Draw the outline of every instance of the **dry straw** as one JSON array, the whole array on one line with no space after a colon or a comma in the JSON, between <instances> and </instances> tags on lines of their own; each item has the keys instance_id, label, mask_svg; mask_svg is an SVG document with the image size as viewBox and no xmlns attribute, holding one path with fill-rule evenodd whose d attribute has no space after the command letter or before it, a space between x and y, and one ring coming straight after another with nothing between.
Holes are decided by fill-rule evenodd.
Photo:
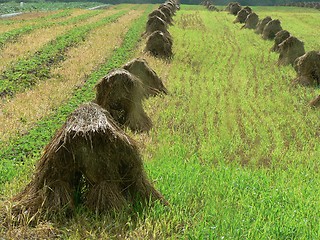
<instances>
[{"instance_id":1,"label":"dry straw","mask_svg":"<svg viewBox=\"0 0 320 240\"><path fill-rule=\"evenodd\" d=\"M297 58L294 63L294 67L297 73L297 77L295 78L293 82L308 86L319 86L320 84L320 52L315 51L311 51L304 54L304 55Z\"/></svg>"},{"instance_id":2,"label":"dry straw","mask_svg":"<svg viewBox=\"0 0 320 240\"><path fill-rule=\"evenodd\" d=\"M280 53L278 61L279 66L280 65L287 65L292 64L293 66L294 61L299 57L305 54L304 43L300 40L297 38L293 36L290 36L280 44L278 45L279 49L279 53Z\"/></svg>"},{"instance_id":3,"label":"dry straw","mask_svg":"<svg viewBox=\"0 0 320 240\"><path fill-rule=\"evenodd\" d=\"M145 112L142 105L142 101L145 97L147 93L141 81L131 73L123 69L117 69L112 71L98 82L95 87L96 89L96 97L95 102L108 111L117 123L121 126L130 128L133 132L140 132L149 131L152 127L152 122Z\"/></svg>"},{"instance_id":4,"label":"dry straw","mask_svg":"<svg viewBox=\"0 0 320 240\"><path fill-rule=\"evenodd\" d=\"M279 47L279 43L280 44L285 40L290 37L290 33L286 30L282 30L277 33L276 34L274 40L274 44L272 48L271 47L270 51L278 52L280 51Z\"/></svg>"},{"instance_id":5,"label":"dry straw","mask_svg":"<svg viewBox=\"0 0 320 240\"><path fill-rule=\"evenodd\" d=\"M77 202L75 197L76 193L81 195L81 203L98 213L113 210L119 210L130 205L137 203L147 204L150 200L154 201L159 200L167 204L163 197L152 185L147 179L143 167L142 161L135 142L120 129L106 110L93 103L89 103L81 106L70 115L66 122L57 132L45 149L44 153L37 165L33 179L22 192L12 199L15 203L12 212L16 217L17 222L22 215L29 215L36 219L46 213L50 215L72 212Z\"/></svg>"},{"instance_id":6,"label":"dry straw","mask_svg":"<svg viewBox=\"0 0 320 240\"><path fill-rule=\"evenodd\" d=\"M124 65L123 68L141 80L145 89L146 95L146 97L153 96L155 96L162 93L163 94L167 94L168 92L163 83L160 77L151 68L148 64L145 59L140 58L136 58L129 62Z\"/></svg>"}]
</instances>

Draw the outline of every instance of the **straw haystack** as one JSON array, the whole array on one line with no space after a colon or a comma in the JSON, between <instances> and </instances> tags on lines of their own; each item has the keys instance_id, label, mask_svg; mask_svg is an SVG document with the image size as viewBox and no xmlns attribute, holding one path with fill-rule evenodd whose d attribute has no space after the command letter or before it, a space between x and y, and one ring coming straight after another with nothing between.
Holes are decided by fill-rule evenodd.
<instances>
[{"instance_id":1,"label":"straw haystack","mask_svg":"<svg viewBox=\"0 0 320 240\"><path fill-rule=\"evenodd\" d=\"M149 20L151 17L152 17L156 16L160 18L166 22L167 24L167 20L166 16L161 10L157 9L153 11L148 15Z\"/></svg>"},{"instance_id":2,"label":"straw haystack","mask_svg":"<svg viewBox=\"0 0 320 240\"><path fill-rule=\"evenodd\" d=\"M159 10L164 13L165 17L166 15L166 20L167 24L172 25L173 25L173 20L172 18L173 14L170 8L166 6L162 6L164 7L160 7Z\"/></svg>"},{"instance_id":3,"label":"straw haystack","mask_svg":"<svg viewBox=\"0 0 320 240\"><path fill-rule=\"evenodd\" d=\"M266 23L269 23L272 19L272 18L268 16L258 22L255 32L255 33L260 34L262 34L263 31L265 26L268 24Z\"/></svg>"},{"instance_id":4,"label":"straw haystack","mask_svg":"<svg viewBox=\"0 0 320 240\"><path fill-rule=\"evenodd\" d=\"M148 19L146 26L146 30L144 34L146 35L150 35L151 34L155 31L160 31L167 35L167 37L171 37L170 33L167 30L167 23L162 19L156 16L153 16Z\"/></svg>"},{"instance_id":5,"label":"straw haystack","mask_svg":"<svg viewBox=\"0 0 320 240\"><path fill-rule=\"evenodd\" d=\"M241 9L241 5L237 2L233 3L229 6L229 12L234 15L236 16Z\"/></svg>"},{"instance_id":6,"label":"straw haystack","mask_svg":"<svg viewBox=\"0 0 320 240\"><path fill-rule=\"evenodd\" d=\"M244 9L241 9L237 14L236 19L232 22L235 23L244 23L246 19L249 14L249 12Z\"/></svg>"},{"instance_id":7,"label":"straw haystack","mask_svg":"<svg viewBox=\"0 0 320 240\"><path fill-rule=\"evenodd\" d=\"M163 32L159 31L155 31L148 37L146 45L145 51L150 52L153 56L161 58L170 59L172 56L173 55L172 50L172 42Z\"/></svg>"},{"instance_id":8,"label":"straw haystack","mask_svg":"<svg viewBox=\"0 0 320 240\"><path fill-rule=\"evenodd\" d=\"M280 44L289 37L290 37L290 33L289 32L285 30L282 30L277 33L276 33L274 41L275 41L273 46L270 50L270 51L279 52L279 44Z\"/></svg>"},{"instance_id":9,"label":"straw haystack","mask_svg":"<svg viewBox=\"0 0 320 240\"><path fill-rule=\"evenodd\" d=\"M309 106L315 108L319 108L320 106L320 95L319 95L311 101L309 102Z\"/></svg>"},{"instance_id":10,"label":"straw haystack","mask_svg":"<svg viewBox=\"0 0 320 240\"><path fill-rule=\"evenodd\" d=\"M308 86L319 86L320 84L320 52L314 51L310 51L301 56L296 59L294 63L294 67L297 73L297 77L295 78L293 82Z\"/></svg>"},{"instance_id":11,"label":"straw haystack","mask_svg":"<svg viewBox=\"0 0 320 240\"><path fill-rule=\"evenodd\" d=\"M83 204L98 213L114 209L119 209L139 201L146 203L150 200L160 200L166 205L164 198L152 185L147 179L143 167L142 161L134 141L119 128L108 112L96 104L88 103L81 106L70 115L65 123L57 132L45 149L44 153L36 167L36 171L31 181L22 192L12 199L15 203L13 210L18 222L24 216L34 217L71 212L77 204ZM81 200L77 202L76 195L81 195ZM79 183L81 178L83 182L83 186Z\"/></svg>"},{"instance_id":12,"label":"straw haystack","mask_svg":"<svg viewBox=\"0 0 320 240\"><path fill-rule=\"evenodd\" d=\"M249 14L253 12L251 8L248 6L242 8L245 9Z\"/></svg>"},{"instance_id":13,"label":"straw haystack","mask_svg":"<svg viewBox=\"0 0 320 240\"><path fill-rule=\"evenodd\" d=\"M293 36L291 36L285 40L280 44L278 45L279 49L279 53L280 53L278 61L279 66L280 65L287 65L292 64L293 66L294 61L299 57L305 54L304 43L297 38Z\"/></svg>"},{"instance_id":14,"label":"straw haystack","mask_svg":"<svg viewBox=\"0 0 320 240\"><path fill-rule=\"evenodd\" d=\"M140 80L129 72L123 69L117 69L112 71L98 82L95 87L96 89L96 97L95 102L109 112L116 122L122 126L130 128L133 132L144 132L149 131L152 127L152 122L145 112L142 105L142 101L145 97L146 93L142 83Z\"/></svg>"},{"instance_id":15,"label":"straw haystack","mask_svg":"<svg viewBox=\"0 0 320 240\"><path fill-rule=\"evenodd\" d=\"M123 68L140 79L144 86L146 90L146 95L147 97L151 96L155 96L161 93L167 94L168 92L163 83L160 77L152 70L148 64L145 59L137 58L129 62L124 65Z\"/></svg>"},{"instance_id":16,"label":"straw haystack","mask_svg":"<svg viewBox=\"0 0 320 240\"><path fill-rule=\"evenodd\" d=\"M259 18L257 14L253 12L251 13L247 16L247 17L245 21L245 25L241 28L253 29L256 29L256 27L259 21Z\"/></svg>"},{"instance_id":17,"label":"straw haystack","mask_svg":"<svg viewBox=\"0 0 320 240\"><path fill-rule=\"evenodd\" d=\"M280 20L276 19L275 20L271 20L271 21L267 23L263 30L262 34L262 38L267 40L268 39L272 40L273 39L275 38L276 33L282 30L281 24Z\"/></svg>"}]
</instances>

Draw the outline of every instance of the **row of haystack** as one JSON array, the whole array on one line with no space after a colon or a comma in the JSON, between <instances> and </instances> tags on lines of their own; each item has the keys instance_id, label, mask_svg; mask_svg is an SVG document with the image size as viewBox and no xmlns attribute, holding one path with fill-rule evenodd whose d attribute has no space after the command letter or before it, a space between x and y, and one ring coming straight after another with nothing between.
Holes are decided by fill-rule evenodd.
<instances>
[{"instance_id":1,"label":"row of haystack","mask_svg":"<svg viewBox=\"0 0 320 240\"><path fill-rule=\"evenodd\" d=\"M282 6L289 6L302 7L311 8L320 9L320 2L290 2L292 3L287 3Z\"/></svg>"},{"instance_id":2,"label":"row of haystack","mask_svg":"<svg viewBox=\"0 0 320 240\"><path fill-rule=\"evenodd\" d=\"M205 0L200 3L200 4L205 6L209 11L219 11L219 9L209 0Z\"/></svg>"},{"instance_id":3,"label":"row of haystack","mask_svg":"<svg viewBox=\"0 0 320 240\"><path fill-rule=\"evenodd\" d=\"M173 56L172 47L173 42L172 37L168 30L168 26L173 24L173 17L176 11L180 9L179 1L175 0L168 0L159 6L159 8L153 11L149 14L147 23L146 24L146 30L143 35L147 37L146 46L145 51L156 57L165 59L169 59Z\"/></svg>"},{"instance_id":4,"label":"row of haystack","mask_svg":"<svg viewBox=\"0 0 320 240\"><path fill-rule=\"evenodd\" d=\"M236 15L235 23L245 23L241 28L254 29L256 34L261 34L263 39L268 40L274 40L274 44L270 50L279 53L278 65L293 65L297 73L297 77L292 81L296 84L300 84L308 86L320 86L320 52L315 51L311 51L307 53L305 51L303 42L290 34L287 30L282 30L280 19L273 19L269 16L259 20L258 15L252 11L250 7L243 7L238 3L233 2L228 4L226 9L232 14ZM315 102L313 100L310 104L314 106ZM320 105L320 101L316 104Z\"/></svg>"},{"instance_id":5,"label":"row of haystack","mask_svg":"<svg viewBox=\"0 0 320 240\"><path fill-rule=\"evenodd\" d=\"M142 160L135 141L123 131L128 128L135 132L145 132L150 130L152 126L151 120L143 109L142 101L149 97L168 93L160 77L152 70L144 59L137 58L127 63L122 68L113 70L95 85L96 97L93 102L84 104L77 108L67 119L64 125L59 129L46 147L43 154L38 163L33 178L24 190L14 197L10 219L14 219L16 224L23 223L30 219L34 220L58 215L63 216L72 214L77 205L82 205L97 213L122 209L136 205L147 204L151 201L160 200L164 205L168 204L161 194L154 188L144 172Z\"/></svg>"}]
</instances>

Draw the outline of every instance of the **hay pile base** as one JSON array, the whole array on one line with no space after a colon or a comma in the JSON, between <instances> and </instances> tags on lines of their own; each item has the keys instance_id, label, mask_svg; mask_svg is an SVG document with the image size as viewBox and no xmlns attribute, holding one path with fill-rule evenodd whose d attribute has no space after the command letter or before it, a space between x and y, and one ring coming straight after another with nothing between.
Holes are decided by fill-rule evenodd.
<instances>
[{"instance_id":1,"label":"hay pile base","mask_svg":"<svg viewBox=\"0 0 320 240\"><path fill-rule=\"evenodd\" d=\"M271 20L271 21L267 23L263 30L262 34L262 38L267 40L267 39L271 40L275 38L276 33L277 33L282 30L281 24L280 20L276 19L275 20Z\"/></svg>"},{"instance_id":2,"label":"hay pile base","mask_svg":"<svg viewBox=\"0 0 320 240\"><path fill-rule=\"evenodd\" d=\"M246 19L249 14L249 12L244 9L241 9L237 14L236 19L232 22L235 23L244 23Z\"/></svg>"},{"instance_id":3,"label":"hay pile base","mask_svg":"<svg viewBox=\"0 0 320 240\"><path fill-rule=\"evenodd\" d=\"M123 69L116 69L111 72L100 80L96 85L96 97L95 102L108 111L117 123L121 126L130 128L133 132L144 132L149 131L152 127L152 122L145 112L142 105L142 101L145 97L146 93L142 83L140 80L129 72Z\"/></svg>"},{"instance_id":4,"label":"hay pile base","mask_svg":"<svg viewBox=\"0 0 320 240\"><path fill-rule=\"evenodd\" d=\"M18 218L26 214L35 218L48 215L65 213L69 210L73 210L76 204L75 193L80 191L82 203L89 208L98 213L133 205L139 201L147 204L151 200L161 200L164 204L168 204L163 197L151 184L147 179L143 169L142 161L135 143L120 129L106 110L93 103L89 103L81 106L71 114L65 123L46 147L43 155L37 165L35 174L32 180L21 193L12 200L16 203L13 208L13 212ZM79 190L79 176L83 176L86 187Z\"/></svg>"},{"instance_id":5,"label":"hay pile base","mask_svg":"<svg viewBox=\"0 0 320 240\"><path fill-rule=\"evenodd\" d=\"M260 34L262 34L263 31L265 26L272 20L272 18L268 16L258 22L255 32L255 33Z\"/></svg>"},{"instance_id":6,"label":"hay pile base","mask_svg":"<svg viewBox=\"0 0 320 240\"><path fill-rule=\"evenodd\" d=\"M155 96L161 93L167 94L168 92L159 76L153 71L145 60L145 59L138 58L126 63L123 67L123 68L140 79L143 84L144 88L146 89L146 93L147 97L151 96Z\"/></svg>"},{"instance_id":7,"label":"hay pile base","mask_svg":"<svg viewBox=\"0 0 320 240\"><path fill-rule=\"evenodd\" d=\"M257 25L259 21L259 18L257 14L253 12L254 13L250 13L247 17L245 21L245 26L244 24L243 28L252 29L256 29Z\"/></svg>"},{"instance_id":8,"label":"hay pile base","mask_svg":"<svg viewBox=\"0 0 320 240\"><path fill-rule=\"evenodd\" d=\"M307 86L319 86L320 84L320 52L315 51L311 51L304 54L304 55L297 58L294 63L294 67L297 73L297 78L292 82Z\"/></svg>"},{"instance_id":9,"label":"hay pile base","mask_svg":"<svg viewBox=\"0 0 320 240\"><path fill-rule=\"evenodd\" d=\"M290 33L289 32L285 30L282 30L277 33L276 33L274 41L275 41L273 47L269 50L271 51L278 52L280 51L279 47L279 43L280 44L285 40L290 37Z\"/></svg>"},{"instance_id":10,"label":"hay pile base","mask_svg":"<svg viewBox=\"0 0 320 240\"><path fill-rule=\"evenodd\" d=\"M279 66L280 65L286 65L293 64L296 59L304 54L305 54L304 43L295 37L293 36L291 36L285 40L280 44L278 45L279 49L279 53L280 53L278 61Z\"/></svg>"},{"instance_id":11,"label":"hay pile base","mask_svg":"<svg viewBox=\"0 0 320 240\"><path fill-rule=\"evenodd\" d=\"M319 108L320 106L320 95L318 95L318 96L311 101L310 100L309 106L315 108Z\"/></svg>"},{"instance_id":12,"label":"hay pile base","mask_svg":"<svg viewBox=\"0 0 320 240\"><path fill-rule=\"evenodd\" d=\"M146 45L145 51L150 52L153 56L161 58L170 59L172 56L173 55L172 50L172 42L163 32L159 31L155 31L148 37Z\"/></svg>"}]
</instances>

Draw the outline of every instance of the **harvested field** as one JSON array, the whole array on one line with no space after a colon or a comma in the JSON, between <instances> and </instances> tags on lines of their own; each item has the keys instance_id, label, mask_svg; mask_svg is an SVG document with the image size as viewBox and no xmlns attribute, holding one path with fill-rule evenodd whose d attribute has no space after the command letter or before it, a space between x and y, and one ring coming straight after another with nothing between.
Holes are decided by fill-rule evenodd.
<instances>
[{"instance_id":1,"label":"harvested field","mask_svg":"<svg viewBox=\"0 0 320 240\"><path fill-rule=\"evenodd\" d=\"M136 5L131 12L144 18L133 17L124 24L127 14L107 26L113 29L105 40L96 29L89 34L84 42L70 48L65 60L60 62L59 67L68 62L74 51L76 58L60 70L56 65L49 74L56 73L54 81L60 80L60 91L53 87L43 92L49 104L51 94L58 99L68 91L68 96L52 102L55 106L32 124L15 114L16 123L6 127L1 133L13 129L21 122L26 128L0 142L0 222L0 236L5 239L32 239L37 238L81 239L319 239L319 211L320 178L318 173L320 155L319 136L319 108L309 106L311 100L319 95L319 87L292 86L292 80L297 76L293 66L277 66L278 53L269 51L274 41L264 41L261 36L232 23L235 16L226 12L208 11L205 6L183 5L173 18L175 24L167 29L172 36L172 58L168 61L144 52L147 40L141 37L149 15L158 5ZM31 180L36 164L54 133L66 121L66 117L84 102L94 99L95 93L93 85L113 69L121 67L133 58L143 58L162 80L169 94L144 99L142 107L153 123L153 128L147 133L134 133L126 129L125 134L136 141L145 172L152 184L171 205L165 207L159 201L146 208L137 204L134 209L117 210L109 214L95 214L89 209L80 206L69 218L53 219L49 222L41 221L33 227L26 221L19 227L15 226L13 217L2 218L3 214L12 217L6 201L23 190ZM252 7L262 20L266 15L280 20L282 27L304 42L306 52L319 49L319 33L315 31L320 21L319 11L308 8L280 7L259 7ZM92 195L91 200L105 200L102 189L108 188L110 184L99 184ZM111 61L100 66L96 53L89 55L95 49ZM108 44L113 35L117 35L123 45ZM72 76L78 86L68 85L63 76ZM20 116L30 108L31 103L20 108ZM50 83L51 78L24 93L31 93L45 82ZM130 28L128 35L119 30L124 25ZM90 63L90 58L95 59L95 66L86 68ZM10 118L8 111L1 111L0 115ZM101 26L101 35L109 33ZM42 91L33 97L43 98ZM116 9L126 8L128 5L120 5ZM21 98L15 107L24 102ZM17 94L5 105L16 99ZM107 46L110 52L102 52ZM70 68L70 74L62 73ZM90 38L94 32L96 37Z\"/></svg>"}]
</instances>

